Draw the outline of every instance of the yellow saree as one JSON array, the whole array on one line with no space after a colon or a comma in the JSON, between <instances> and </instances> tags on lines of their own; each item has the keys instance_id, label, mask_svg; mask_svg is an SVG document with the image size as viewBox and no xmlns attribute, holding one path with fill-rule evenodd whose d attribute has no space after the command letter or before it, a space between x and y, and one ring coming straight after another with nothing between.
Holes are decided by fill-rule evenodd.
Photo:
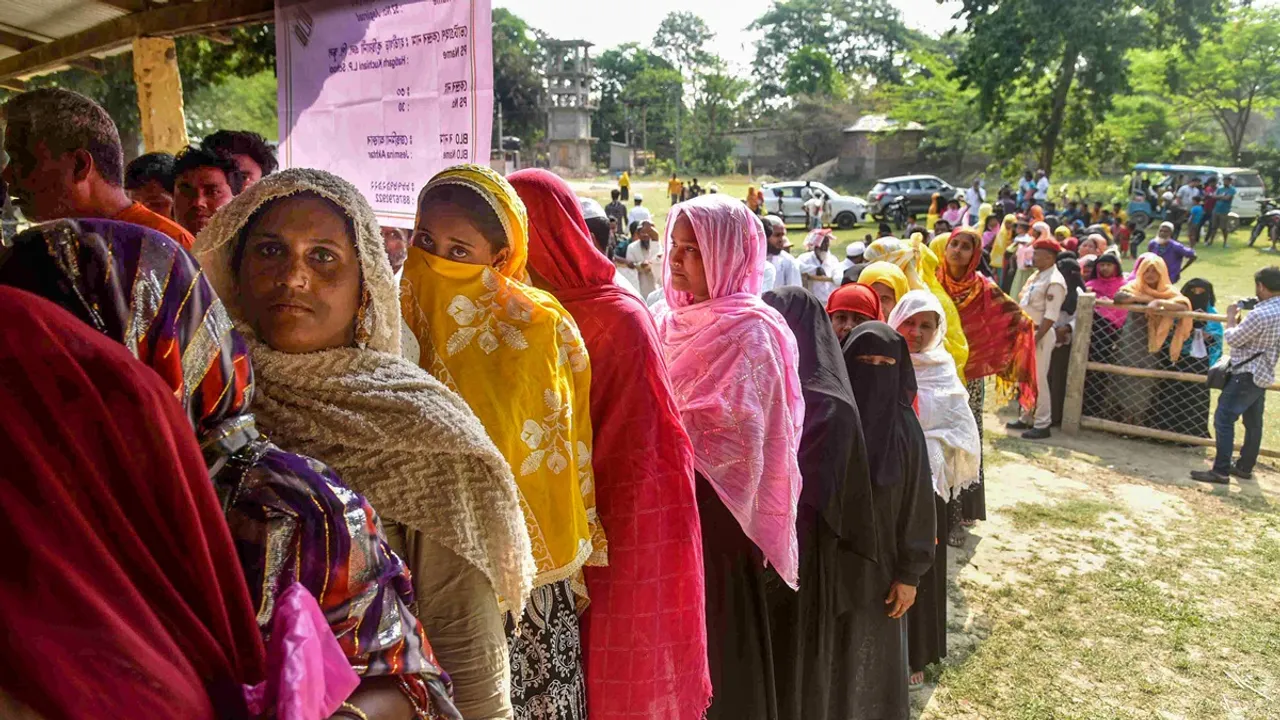
<instances>
[{"instance_id":1,"label":"yellow saree","mask_svg":"<svg viewBox=\"0 0 1280 720\"><path fill-rule=\"evenodd\" d=\"M423 188L418 205L432 188L446 184L460 185L476 192L494 208L507 232L511 256L501 269L440 258L417 247L411 247L402 278L401 303L406 324L421 346L419 364L467 401L514 471L537 568L535 587L576 577L583 564L606 565L608 548L596 515L591 459L592 437L589 409L590 368L586 348L571 315L548 293L524 284L527 255L527 219L523 204L506 180L487 168L459 165L441 172ZM585 597L585 589L575 580L575 590Z\"/></svg>"}]
</instances>

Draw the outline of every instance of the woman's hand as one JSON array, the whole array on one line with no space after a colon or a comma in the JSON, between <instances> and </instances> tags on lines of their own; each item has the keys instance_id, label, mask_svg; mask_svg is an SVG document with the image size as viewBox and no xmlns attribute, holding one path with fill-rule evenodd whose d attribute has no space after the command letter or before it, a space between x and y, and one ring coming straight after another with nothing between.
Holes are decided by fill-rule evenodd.
<instances>
[{"instance_id":1,"label":"woman's hand","mask_svg":"<svg viewBox=\"0 0 1280 720\"><path fill-rule=\"evenodd\" d=\"M903 617L914 603L916 598L917 588L894 580L891 586L885 603L889 617L895 619Z\"/></svg>"}]
</instances>

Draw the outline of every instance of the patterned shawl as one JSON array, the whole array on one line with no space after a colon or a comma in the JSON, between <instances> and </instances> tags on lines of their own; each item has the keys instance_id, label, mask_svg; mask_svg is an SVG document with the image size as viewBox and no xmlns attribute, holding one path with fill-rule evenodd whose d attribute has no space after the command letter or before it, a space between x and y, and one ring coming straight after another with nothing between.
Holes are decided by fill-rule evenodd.
<instances>
[{"instance_id":1,"label":"patterned shawl","mask_svg":"<svg viewBox=\"0 0 1280 720\"><path fill-rule=\"evenodd\" d=\"M1174 302L1187 311L1193 310L1191 301L1172 286L1165 260L1154 253L1146 253L1141 256L1130 281L1117 292ZM1175 363L1179 360L1185 343L1192 333L1194 322L1189 317L1177 318L1169 315L1147 312L1148 332L1148 352L1157 353L1172 331L1173 335L1169 349L1170 360ZM1154 285L1148 284L1143 277L1146 267L1155 267L1159 273L1159 281Z\"/></svg>"},{"instance_id":2,"label":"patterned shawl","mask_svg":"<svg viewBox=\"0 0 1280 720\"><path fill-rule=\"evenodd\" d=\"M369 338L365 347L349 347L304 354L278 352L256 338L251 328L241 322L242 331L250 341L259 384L258 412L262 427L284 448L326 459L343 480L362 493L388 517L426 534L481 570L501 597L518 610L531 587L532 567L511 471L464 402L435 379L399 356L400 311L394 279L372 210L353 185L322 171L294 169L268 175L222 209L197 239L196 251L210 279L238 321L242 316L231 260L252 216L273 201L304 191L335 202L353 220L366 300L363 333Z\"/></svg>"},{"instance_id":3,"label":"patterned shawl","mask_svg":"<svg viewBox=\"0 0 1280 720\"><path fill-rule=\"evenodd\" d=\"M969 343L969 359L964 376L973 379L995 375L1000 396L1007 398L1016 390L1020 402L1024 408L1034 408L1037 389L1035 359L1035 326L1016 301L1009 297L989 278L976 271L981 260L980 239L969 229L953 233L953 238L966 234L975 243L975 250L962 278L954 281L943 265L937 269L936 278L954 302Z\"/></svg>"},{"instance_id":4,"label":"patterned shawl","mask_svg":"<svg viewBox=\"0 0 1280 720\"><path fill-rule=\"evenodd\" d=\"M22 287L56 302L128 349L138 348L135 356L158 372L181 403L196 430L238 552L261 629L267 634L274 616L277 598L293 583L300 583L315 597L354 669L366 676L396 675L415 697L431 696L442 707L449 707L444 677L417 621L408 610L414 599L406 566L389 550L374 509L319 461L283 451L259 437L248 409L255 385L246 346L196 261L167 236L132 224L101 220L62 220L38 226L16 236L11 253L0 266L0 283Z\"/></svg>"},{"instance_id":5,"label":"patterned shawl","mask_svg":"<svg viewBox=\"0 0 1280 720\"><path fill-rule=\"evenodd\" d=\"M782 316L758 297L762 275L763 231L741 203L719 195L707 195L675 206L668 217L665 243L670 248L672 231L681 216L691 221L705 263L710 299L698 304L690 294L673 288L670 250L664 265L664 291L668 308L657 320L678 408L693 445L696 469L707 479L743 529L786 583L794 588L798 582L797 507L802 483L797 458L804 420L804 404L798 372L798 350L794 336Z\"/></svg>"},{"instance_id":6,"label":"patterned shawl","mask_svg":"<svg viewBox=\"0 0 1280 720\"><path fill-rule=\"evenodd\" d=\"M943 341L943 347L952 357L959 371L961 382L965 381L970 350L958 311L951 298L937 279L936 270L941 263L939 259L923 242L923 238L917 234L905 242L896 238L883 238L872 243L863 256L869 261L887 261L900 267L906 276L910 289L926 289L933 293L943 308L948 324L948 329ZM976 255L981 256L981 252L977 250Z\"/></svg>"},{"instance_id":7,"label":"patterned shawl","mask_svg":"<svg viewBox=\"0 0 1280 720\"><path fill-rule=\"evenodd\" d=\"M468 188L487 201L504 225L510 257L502 268L456 262L430 254L418 246L410 249L403 275L401 301L407 325L422 347L419 364L466 400L513 469L537 568L536 586L574 578L585 563L600 565L607 563L607 545L596 516L590 413L591 372L587 352L573 318L550 293L525 285L528 244L526 211L515 191L500 175L480 166L455 166L439 173L420 192L419 213L430 190L446 184ZM575 592L585 598L585 588L575 582Z\"/></svg>"},{"instance_id":8,"label":"patterned shawl","mask_svg":"<svg viewBox=\"0 0 1280 720\"><path fill-rule=\"evenodd\" d=\"M542 169L517 171L509 179L528 209L530 225L529 265L576 320L591 357L591 416L594 439L593 464L600 521L609 533L609 566L585 569L592 602L583 619L589 711L594 718L658 718L698 720L708 705L711 692L707 662L701 533L693 485L693 452L675 403L653 320L643 302L614 283L614 267L592 244L576 198L564 180ZM647 591L663 585L662 595Z\"/></svg>"}]
</instances>

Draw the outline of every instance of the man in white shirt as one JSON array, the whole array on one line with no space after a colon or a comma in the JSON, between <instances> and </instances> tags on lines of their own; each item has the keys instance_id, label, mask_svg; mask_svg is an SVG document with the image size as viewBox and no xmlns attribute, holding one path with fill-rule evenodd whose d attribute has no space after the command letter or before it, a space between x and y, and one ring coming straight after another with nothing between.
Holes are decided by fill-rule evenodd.
<instances>
[{"instance_id":1,"label":"man in white shirt","mask_svg":"<svg viewBox=\"0 0 1280 720\"><path fill-rule=\"evenodd\" d=\"M662 245L657 230L651 221L646 220L641 222L633 237L633 241L628 245L620 272L639 292L642 297L646 297L660 285L659 275L662 265Z\"/></svg>"},{"instance_id":2,"label":"man in white shirt","mask_svg":"<svg viewBox=\"0 0 1280 720\"><path fill-rule=\"evenodd\" d=\"M768 237L767 260L776 270L774 288L789 286L802 286L802 279L799 269L796 265L795 260L785 249L787 245L786 228L782 219L774 215L769 215L764 220L769 233Z\"/></svg>"},{"instance_id":3,"label":"man in white shirt","mask_svg":"<svg viewBox=\"0 0 1280 720\"><path fill-rule=\"evenodd\" d=\"M807 229L812 230L821 228L824 208L824 198L822 193L815 191L809 199L805 201L803 205L808 219Z\"/></svg>"},{"instance_id":4,"label":"man in white shirt","mask_svg":"<svg viewBox=\"0 0 1280 720\"><path fill-rule=\"evenodd\" d=\"M1200 187L1200 181L1198 177L1193 176L1176 190L1175 196L1174 207L1169 214L1170 218L1174 224L1173 240L1177 239L1183 226L1188 219L1196 197L1203 196Z\"/></svg>"},{"instance_id":5,"label":"man in white shirt","mask_svg":"<svg viewBox=\"0 0 1280 720\"><path fill-rule=\"evenodd\" d=\"M981 183L981 179L975 179L965 195L968 208L968 225L973 226L977 225L980 206L986 201L986 195Z\"/></svg>"},{"instance_id":6,"label":"man in white shirt","mask_svg":"<svg viewBox=\"0 0 1280 720\"><path fill-rule=\"evenodd\" d=\"M806 252L795 260L803 279L803 286L811 292L825 306L827 299L839 285L843 275L840 263L830 252L831 230L812 230L805 239Z\"/></svg>"},{"instance_id":7,"label":"man in white shirt","mask_svg":"<svg viewBox=\"0 0 1280 720\"><path fill-rule=\"evenodd\" d=\"M1036 191L1034 195L1035 202L1043 208L1047 202L1050 189L1050 182L1044 170L1038 170L1037 174Z\"/></svg>"},{"instance_id":8,"label":"man in white shirt","mask_svg":"<svg viewBox=\"0 0 1280 720\"><path fill-rule=\"evenodd\" d=\"M847 246L846 251L846 259L842 262L840 267L842 273L854 265L862 262L866 247L866 243L862 241L856 241Z\"/></svg>"},{"instance_id":9,"label":"man in white shirt","mask_svg":"<svg viewBox=\"0 0 1280 720\"><path fill-rule=\"evenodd\" d=\"M634 205L630 210L628 216L628 224L641 223L645 221L652 221L653 217L652 213L642 205L643 197L639 192L634 195Z\"/></svg>"}]
</instances>

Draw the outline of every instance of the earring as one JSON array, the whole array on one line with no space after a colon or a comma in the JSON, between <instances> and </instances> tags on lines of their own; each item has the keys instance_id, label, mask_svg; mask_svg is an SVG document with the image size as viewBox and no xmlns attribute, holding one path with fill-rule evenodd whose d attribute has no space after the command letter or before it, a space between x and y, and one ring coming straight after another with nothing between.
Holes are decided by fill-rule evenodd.
<instances>
[{"instance_id":1,"label":"earring","mask_svg":"<svg viewBox=\"0 0 1280 720\"><path fill-rule=\"evenodd\" d=\"M363 349L367 346L372 334L372 314L369 310L371 303L371 297L367 288L363 288L361 302L356 314L355 325L355 342L358 348Z\"/></svg>"}]
</instances>

